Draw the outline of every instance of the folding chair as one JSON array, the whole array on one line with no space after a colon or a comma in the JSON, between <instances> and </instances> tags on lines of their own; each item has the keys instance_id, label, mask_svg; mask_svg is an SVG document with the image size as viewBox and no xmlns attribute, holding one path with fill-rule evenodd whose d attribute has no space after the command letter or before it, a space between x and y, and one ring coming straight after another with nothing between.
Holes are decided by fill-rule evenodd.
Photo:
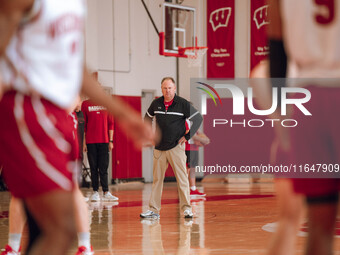
<instances>
[{"instance_id":1,"label":"folding chair","mask_svg":"<svg viewBox=\"0 0 340 255\"><path fill-rule=\"evenodd\" d=\"M82 187L85 187L90 188L91 184L91 174L90 167L86 167L88 166L84 163L87 161L87 157L85 155L87 154L85 154L82 162Z\"/></svg>"}]
</instances>

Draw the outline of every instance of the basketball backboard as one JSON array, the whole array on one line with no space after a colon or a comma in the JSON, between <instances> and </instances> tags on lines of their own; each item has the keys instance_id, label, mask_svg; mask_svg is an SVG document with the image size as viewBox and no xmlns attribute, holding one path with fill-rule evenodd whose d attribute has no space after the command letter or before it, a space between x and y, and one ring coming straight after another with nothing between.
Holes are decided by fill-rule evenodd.
<instances>
[{"instance_id":1,"label":"basketball backboard","mask_svg":"<svg viewBox=\"0 0 340 255\"><path fill-rule=\"evenodd\" d=\"M167 56L175 56L180 57L178 50L180 46L183 48L190 47L196 47L196 12L195 8L179 5L168 3L163 3L163 32L160 33L160 54Z\"/></svg>"}]
</instances>

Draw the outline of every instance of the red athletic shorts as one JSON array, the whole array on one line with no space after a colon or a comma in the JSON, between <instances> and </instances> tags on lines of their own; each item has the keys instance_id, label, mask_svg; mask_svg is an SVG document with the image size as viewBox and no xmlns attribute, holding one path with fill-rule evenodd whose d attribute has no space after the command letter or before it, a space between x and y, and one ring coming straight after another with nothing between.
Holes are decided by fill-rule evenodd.
<instances>
[{"instance_id":1,"label":"red athletic shorts","mask_svg":"<svg viewBox=\"0 0 340 255\"><path fill-rule=\"evenodd\" d=\"M11 91L6 93L0 103L0 117L1 121L0 128L0 163L3 167L2 174L9 189L14 196L21 198L25 198L60 189L70 191L74 188L73 174L76 169L76 160L77 154L75 150L76 146L73 134L73 124L71 119L67 117L66 111L58 107L46 100L36 97L30 97L14 91Z\"/></svg>"},{"instance_id":2,"label":"red athletic shorts","mask_svg":"<svg viewBox=\"0 0 340 255\"><path fill-rule=\"evenodd\" d=\"M311 86L306 88L311 92L311 100L303 105L310 111L313 116L305 116L300 110L295 107L293 111L292 118L298 120L298 127L291 128L292 154L292 162L298 166L302 166L304 170L305 163L309 166L305 169L310 169L313 165L317 168L317 164L324 164L332 166L340 163L340 88L333 88L313 87ZM326 171L326 173L317 173L309 171L300 173L300 177L307 177L305 178L293 178L294 191L310 196L321 196L336 193L340 190L340 172L336 172ZM313 178L315 177L323 177L321 178Z\"/></svg>"}]
</instances>

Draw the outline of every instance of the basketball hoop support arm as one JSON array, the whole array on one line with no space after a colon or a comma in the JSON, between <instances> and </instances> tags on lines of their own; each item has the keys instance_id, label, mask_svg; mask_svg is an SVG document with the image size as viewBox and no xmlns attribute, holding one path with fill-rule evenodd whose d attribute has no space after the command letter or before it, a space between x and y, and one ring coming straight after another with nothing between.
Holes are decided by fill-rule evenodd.
<instances>
[{"instance_id":1,"label":"basketball hoop support arm","mask_svg":"<svg viewBox=\"0 0 340 255\"><path fill-rule=\"evenodd\" d=\"M145 3L144 0L141 0L142 3L148 15L149 19L150 19L157 34L158 35L159 35L159 31L158 28L157 28L155 23Z\"/></svg>"}]
</instances>

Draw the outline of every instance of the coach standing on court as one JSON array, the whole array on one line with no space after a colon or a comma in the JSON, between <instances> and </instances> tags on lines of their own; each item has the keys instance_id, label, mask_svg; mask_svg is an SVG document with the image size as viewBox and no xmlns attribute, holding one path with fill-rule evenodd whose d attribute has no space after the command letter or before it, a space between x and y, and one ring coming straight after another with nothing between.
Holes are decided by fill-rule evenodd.
<instances>
[{"instance_id":1,"label":"coach standing on court","mask_svg":"<svg viewBox=\"0 0 340 255\"><path fill-rule=\"evenodd\" d=\"M153 172L153 182L152 191L149 203L149 210L139 216L143 218L159 218L159 212L161 208L161 198L162 194L164 177L169 163L172 167L177 181L180 203L180 207L184 212L184 218L192 218L193 214L191 209L188 177L186 167L185 142L191 138L196 132L201 124L203 119L200 113L185 99L176 95L176 87L174 79L170 77L166 77L162 79L161 86L163 96L154 100L151 104L145 115L145 120L151 123L154 117L156 117L156 122L162 134L161 141L156 146L154 151ZM192 124L190 131L186 134L185 122L187 118Z\"/></svg>"}]
</instances>

